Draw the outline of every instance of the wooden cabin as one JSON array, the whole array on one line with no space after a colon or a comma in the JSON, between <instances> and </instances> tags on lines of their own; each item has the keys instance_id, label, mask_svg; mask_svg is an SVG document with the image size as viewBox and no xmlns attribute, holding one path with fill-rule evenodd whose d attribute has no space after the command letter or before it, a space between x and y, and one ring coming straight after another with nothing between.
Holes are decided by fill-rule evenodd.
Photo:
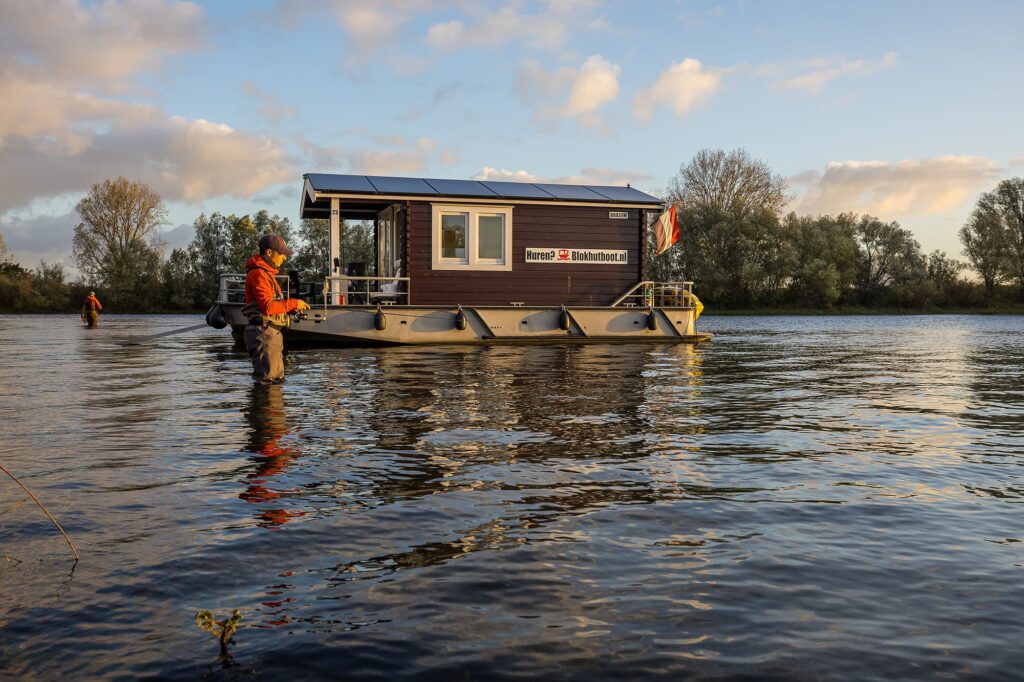
<instances>
[{"instance_id":1,"label":"wooden cabin","mask_svg":"<svg viewBox=\"0 0 1024 682\"><path fill-rule=\"evenodd\" d=\"M645 245L648 213L662 211L662 200L630 187L438 179L306 173L300 213L302 218L330 220L331 303L341 303L346 273L341 271L340 234L342 220L372 220L375 226L376 262L367 273L379 278L403 278L398 284L408 290L401 303L419 306L512 306L607 306L646 277Z\"/></svg>"}]
</instances>

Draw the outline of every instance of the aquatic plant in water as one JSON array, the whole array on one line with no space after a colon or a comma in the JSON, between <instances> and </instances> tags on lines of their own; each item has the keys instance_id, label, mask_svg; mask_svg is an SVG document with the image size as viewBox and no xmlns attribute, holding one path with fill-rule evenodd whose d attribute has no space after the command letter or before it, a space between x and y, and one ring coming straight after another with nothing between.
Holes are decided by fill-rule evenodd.
<instances>
[{"instance_id":1,"label":"aquatic plant in water","mask_svg":"<svg viewBox=\"0 0 1024 682\"><path fill-rule=\"evenodd\" d=\"M195 622L197 626L219 639L221 654L225 659L229 658L227 648L233 636L242 617L238 609L234 609L230 617L217 621L211 611L205 609L196 613Z\"/></svg>"}]
</instances>

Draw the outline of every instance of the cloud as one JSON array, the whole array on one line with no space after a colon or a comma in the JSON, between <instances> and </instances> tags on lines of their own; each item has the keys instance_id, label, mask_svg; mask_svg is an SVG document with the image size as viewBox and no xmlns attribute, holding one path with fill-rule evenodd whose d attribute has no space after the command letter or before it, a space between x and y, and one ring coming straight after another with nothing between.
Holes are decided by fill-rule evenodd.
<instances>
[{"instance_id":1,"label":"cloud","mask_svg":"<svg viewBox=\"0 0 1024 682\"><path fill-rule=\"evenodd\" d=\"M652 181L653 177L647 174L638 172L616 170L602 167L593 167L581 169L579 173L570 175L549 177L535 174L525 170L518 170L514 171L486 166L473 176L473 180L483 180L540 183L573 184L608 185L618 186L643 184Z\"/></svg>"},{"instance_id":2,"label":"cloud","mask_svg":"<svg viewBox=\"0 0 1024 682\"><path fill-rule=\"evenodd\" d=\"M590 114L605 104L616 99L619 92L618 75L621 70L619 66L608 61L598 55L589 57L574 76L568 99L560 111L562 115L571 117Z\"/></svg>"},{"instance_id":3,"label":"cloud","mask_svg":"<svg viewBox=\"0 0 1024 682\"><path fill-rule=\"evenodd\" d=\"M696 59L688 58L679 63L673 62L668 69L661 73L653 85L636 93L634 101L634 113L636 118L643 122L648 121L657 107L668 106L679 116L684 116L698 106L706 101L720 89L722 77L719 70L706 68Z\"/></svg>"},{"instance_id":4,"label":"cloud","mask_svg":"<svg viewBox=\"0 0 1024 682\"><path fill-rule=\"evenodd\" d=\"M859 59L851 61L832 59L821 59L814 62L811 69L797 75L782 80L779 84L780 88L789 90L798 89L814 94L818 93L829 83L843 76L855 75L862 76L881 70L890 68L896 64L898 56L896 52L889 52L880 59L876 60Z\"/></svg>"},{"instance_id":5,"label":"cloud","mask_svg":"<svg viewBox=\"0 0 1024 682\"><path fill-rule=\"evenodd\" d=\"M163 117L154 122L135 125L122 120L114 122L111 132L94 134L82 149L69 154L51 154L22 138L9 139L0 160L0 170L8 180L0 185L0 212L28 204L34 198L86 191L94 183L121 175L146 182L166 200L193 202L216 196L246 197L270 185L294 178L292 164L282 149L273 140L236 131L228 126L199 119L189 120L178 117Z\"/></svg>"},{"instance_id":6,"label":"cloud","mask_svg":"<svg viewBox=\"0 0 1024 682\"><path fill-rule=\"evenodd\" d=\"M394 35L398 23L391 12L402 4L382 2L375 3L357 2L336 2L334 10L339 24L344 27L359 49L365 50L375 45L388 40Z\"/></svg>"},{"instance_id":7,"label":"cloud","mask_svg":"<svg viewBox=\"0 0 1024 682\"><path fill-rule=\"evenodd\" d=\"M521 2L511 2L497 9L491 9L486 3L470 3L465 5L466 21L451 19L433 24L428 29L423 42L438 50L448 51L467 48L497 48L509 43L513 43L539 49L557 49L563 47L575 28L582 25L594 30L600 30L608 25L599 18L591 18L590 13L597 4L588 0L550 0L541 4L541 9L535 13L521 12Z\"/></svg>"},{"instance_id":8,"label":"cloud","mask_svg":"<svg viewBox=\"0 0 1024 682\"><path fill-rule=\"evenodd\" d=\"M484 166L478 173L472 176L471 180L484 181L490 180L495 181L528 182L545 182L544 178L524 170L513 171L505 169L500 169L488 166Z\"/></svg>"},{"instance_id":9,"label":"cloud","mask_svg":"<svg viewBox=\"0 0 1024 682\"><path fill-rule=\"evenodd\" d=\"M73 231L79 220L77 214L73 212L55 215L34 215L20 216L9 214L0 217L0 232L6 240L9 249L16 261L26 267L34 267L44 260L48 262L70 264L69 255L71 251Z\"/></svg>"},{"instance_id":10,"label":"cloud","mask_svg":"<svg viewBox=\"0 0 1024 682\"><path fill-rule=\"evenodd\" d=\"M438 163L442 165L452 165L458 162L460 158L460 154L454 150L442 150L437 156Z\"/></svg>"},{"instance_id":11,"label":"cloud","mask_svg":"<svg viewBox=\"0 0 1024 682\"><path fill-rule=\"evenodd\" d=\"M277 123L286 118L294 116L297 112L294 108L287 105L277 96L262 89L253 82L245 82L242 87L243 92L256 100L260 107L260 111L262 115L272 122Z\"/></svg>"},{"instance_id":12,"label":"cloud","mask_svg":"<svg viewBox=\"0 0 1024 682\"><path fill-rule=\"evenodd\" d=\"M529 3L519 0L479 3L465 1L454 3L443 0L346 0L278 0L268 15L277 25L288 30L295 30L308 16L326 16L334 21L346 35L343 66L350 70L365 67L375 55L383 54L382 60L399 76L409 76L422 72L430 63L430 56L396 52L401 47L407 48L418 42L437 52L450 52L463 49L499 48L509 44L535 49L555 50L563 48L581 25L590 30L608 30L608 21L592 16L598 0L541 0ZM526 4L537 5L536 11L523 10Z\"/></svg>"},{"instance_id":13,"label":"cloud","mask_svg":"<svg viewBox=\"0 0 1024 682\"><path fill-rule=\"evenodd\" d=\"M592 55L578 69L564 67L554 71L546 71L537 61L527 61L520 68L517 74L515 86L522 102L535 104L535 114L539 119L564 118L576 118L584 125L600 125L600 119L596 113L601 107L617 98L619 93L618 75L622 69L599 55ZM561 104L551 105L551 101L561 101Z\"/></svg>"},{"instance_id":14,"label":"cloud","mask_svg":"<svg viewBox=\"0 0 1024 682\"><path fill-rule=\"evenodd\" d=\"M376 137L377 147L349 148L340 146L324 147L305 141L301 143L306 154L310 157L317 168L326 172L332 169L343 170L348 173L373 175L418 174L425 172L435 160L438 164L447 165L458 160L458 152L448 149L437 151L436 144L430 137L411 140L394 135Z\"/></svg>"},{"instance_id":15,"label":"cloud","mask_svg":"<svg viewBox=\"0 0 1024 682\"><path fill-rule=\"evenodd\" d=\"M136 0L112 1L83 5L76 0L51 0L45 3L4 2L0 9L0 43L3 47L0 63L9 68L13 66L51 81L77 83L86 78L115 91L124 89L124 79L139 71L156 68L165 54L178 54L196 50L205 43L206 31L201 8L190 2L165 2L158 0Z\"/></svg>"},{"instance_id":16,"label":"cloud","mask_svg":"<svg viewBox=\"0 0 1024 682\"><path fill-rule=\"evenodd\" d=\"M195 235L194 225L190 223L183 223L171 229L163 231L159 236L164 245L165 253L169 254L173 249L186 247L192 241Z\"/></svg>"},{"instance_id":17,"label":"cloud","mask_svg":"<svg viewBox=\"0 0 1024 682\"><path fill-rule=\"evenodd\" d=\"M0 186L0 213L32 203L35 199L85 191L94 183L122 175L147 182L166 199L191 202L218 195L244 196L294 175L288 157L278 142L203 119L192 120L170 115L154 105L130 101L140 75L158 68L167 56L201 49L205 32L202 11L192 3L139 0L82 5L74 0L60 0L26 8L27 3L4 3L0 8L0 87L5 99L0 115L0 172L6 180Z\"/></svg>"},{"instance_id":18,"label":"cloud","mask_svg":"<svg viewBox=\"0 0 1024 682\"><path fill-rule=\"evenodd\" d=\"M452 49L460 45L465 34L466 28L463 22L456 20L452 20L436 24L430 27L424 40L427 44L439 49Z\"/></svg>"},{"instance_id":19,"label":"cloud","mask_svg":"<svg viewBox=\"0 0 1024 682\"><path fill-rule=\"evenodd\" d=\"M818 94L834 81L847 76L862 77L895 66L898 61L898 53L890 52L878 59L860 59L850 60L835 56L817 57L782 63L767 63L756 65L741 65L725 70L730 72L768 80L777 88L783 90L800 90L812 94Z\"/></svg>"},{"instance_id":20,"label":"cloud","mask_svg":"<svg viewBox=\"0 0 1024 682\"><path fill-rule=\"evenodd\" d=\"M820 214L850 211L875 215L884 218L901 218L942 213L956 208L993 183L998 177L1002 169L992 160L982 157L960 156L944 156L933 158L895 162L877 161L829 162L823 171L809 170L789 178L788 183L797 193L789 208L801 213Z\"/></svg>"}]
</instances>

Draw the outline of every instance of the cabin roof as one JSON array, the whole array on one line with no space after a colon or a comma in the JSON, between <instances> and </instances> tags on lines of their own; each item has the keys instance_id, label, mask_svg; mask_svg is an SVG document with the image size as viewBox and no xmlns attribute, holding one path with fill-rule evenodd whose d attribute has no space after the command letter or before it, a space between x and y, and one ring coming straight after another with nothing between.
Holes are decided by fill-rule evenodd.
<instances>
[{"instance_id":1,"label":"cabin roof","mask_svg":"<svg viewBox=\"0 0 1024 682\"><path fill-rule=\"evenodd\" d=\"M307 173L304 178L301 218L324 217L329 209L329 201L318 195L359 197L364 200L377 199L386 203L388 199L414 197L428 199L466 199L480 201L538 202L549 203L625 204L658 207L664 203L661 199L628 186L578 185L538 183L377 176Z\"/></svg>"}]
</instances>

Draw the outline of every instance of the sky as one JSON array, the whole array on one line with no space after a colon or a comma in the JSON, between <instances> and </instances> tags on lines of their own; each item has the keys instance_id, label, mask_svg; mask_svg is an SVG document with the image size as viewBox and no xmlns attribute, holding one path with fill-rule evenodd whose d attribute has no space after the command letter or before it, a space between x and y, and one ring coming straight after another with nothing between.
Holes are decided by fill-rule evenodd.
<instances>
[{"instance_id":1,"label":"sky","mask_svg":"<svg viewBox=\"0 0 1024 682\"><path fill-rule=\"evenodd\" d=\"M0 233L19 262L30 267L42 260L69 264L76 205L93 184L121 175L146 182L166 200L170 220L163 237L169 249L189 242L194 219L204 211L243 214L265 209L297 222L303 172L319 172L632 185L658 195L700 148L743 149L788 180L789 210L812 214L851 211L896 221L913 232L924 248L961 256L957 233L980 194L1006 178L1024 175L1024 135L1021 130L1024 2L889 1L885 2L614 0L325 0L185 2L170 0L0 0Z\"/></svg>"}]
</instances>

